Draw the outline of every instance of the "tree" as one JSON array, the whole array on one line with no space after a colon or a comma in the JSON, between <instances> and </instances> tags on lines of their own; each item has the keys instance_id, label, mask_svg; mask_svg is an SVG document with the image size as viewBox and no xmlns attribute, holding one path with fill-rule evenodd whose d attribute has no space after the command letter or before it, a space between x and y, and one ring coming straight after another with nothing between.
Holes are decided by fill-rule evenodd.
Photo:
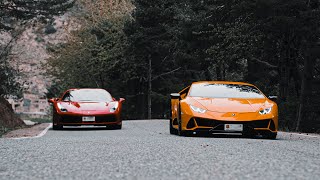
<instances>
[{"instance_id":1,"label":"tree","mask_svg":"<svg viewBox=\"0 0 320 180\"><path fill-rule=\"evenodd\" d=\"M168 103L168 93L172 90L177 91L178 87L181 82L173 77L184 71L182 66L186 63L181 61L181 54L179 48L181 45L178 39L180 35L179 21L181 8L179 8L180 3L171 0L159 1L136 0L134 4L136 8L133 14L134 21L127 24L125 31L128 38L128 48L126 52L127 61L134 65L134 69L133 74L129 80L132 82L134 91L132 95L132 101L134 101L140 105L136 107L137 111L141 118L163 117L164 112L168 111L167 105ZM153 110L151 115L151 108Z\"/></svg>"},{"instance_id":2,"label":"tree","mask_svg":"<svg viewBox=\"0 0 320 180\"><path fill-rule=\"evenodd\" d=\"M12 68L9 62L9 60L11 49L17 39L23 31L24 24L32 20L36 20L48 18L52 17L54 15L58 15L64 12L69 8L72 7L75 1L73 0L32 0L28 1L22 0L0 0L0 32L6 32L11 35L11 39L6 43L0 45L0 78L1 82L0 91L0 96L9 95L18 95L21 93L21 89L20 85L17 81L16 76L18 75L17 71Z\"/></svg>"},{"instance_id":3,"label":"tree","mask_svg":"<svg viewBox=\"0 0 320 180\"><path fill-rule=\"evenodd\" d=\"M320 64L318 55L311 55L318 43L320 34L319 29L320 15L319 4L318 0L240 0L193 1L189 0L176 1L170 0L135 0L134 7L124 14L129 14L133 8L131 17L122 19L120 24L115 21L120 14L114 13L106 19L102 20L105 14L112 12L118 8L111 8L106 12L102 11L110 4L117 5L120 1L104 1L93 12L93 23L88 23L87 27L76 33L74 37L82 37L61 47L70 49L62 50L55 63L66 62L59 67L68 71L57 71L61 82L67 78L74 78L76 74L83 74L83 81L70 80L65 82L79 86L91 86L108 87L119 94L125 94L127 101L126 106L131 119L136 118L162 118L165 112L169 112L169 92L176 92L194 81L208 80L246 81L256 85L267 94L279 94L280 126L293 130L301 124L312 124L312 126L304 126L300 129L304 131L320 129L316 124L320 124L318 116L319 110L310 107L315 103L315 99L320 99L318 89L314 82L320 82ZM90 73L90 78L83 73L83 69ZM104 67L95 70L89 67ZM72 77L65 73L72 73Z\"/></svg>"},{"instance_id":4,"label":"tree","mask_svg":"<svg viewBox=\"0 0 320 180\"><path fill-rule=\"evenodd\" d=\"M59 45L50 47L51 58L47 62L47 71L52 77L53 81L52 85L49 89L48 97L57 96L66 89L73 88L94 87L107 89L114 97L123 97L126 89L126 80L131 72L124 57L124 52L126 47L127 41L123 31L125 22L130 18L128 12L132 8L130 3L126 1L104 0L106 1L97 1L90 3L83 1L81 5L81 28L71 32L67 42Z\"/></svg>"},{"instance_id":5,"label":"tree","mask_svg":"<svg viewBox=\"0 0 320 180\"><path fill-rule=\"evenodd\" d=\"M17 70L13 69L8 60L9 60L11 54L11 50L13 46L14 46L16 41L20 36L24 29L20 29L15 31L15 33L11 33L12 35L11 39L5 38L4 37L1 41L4 43L0 43L0 96L6 96L10 95L15 96L20 96L22 90L21 85L17 80L17 76L18 78L19 74Z\"/></svg>"},{"instance_id":6,"label":"tree","mask_svg":"<svg viewBox=\"0 0 320 180\"><path fill-rule=\"evenodd\" d=\"M21 0L0 0L0 30L6 30L6 31L14 29L12 23L17 21L21 23L35 18L38 19L43 19L64 13L68 9L74 5L75 0L27 0L29 1Z\"/></svg>"}]
</instances>

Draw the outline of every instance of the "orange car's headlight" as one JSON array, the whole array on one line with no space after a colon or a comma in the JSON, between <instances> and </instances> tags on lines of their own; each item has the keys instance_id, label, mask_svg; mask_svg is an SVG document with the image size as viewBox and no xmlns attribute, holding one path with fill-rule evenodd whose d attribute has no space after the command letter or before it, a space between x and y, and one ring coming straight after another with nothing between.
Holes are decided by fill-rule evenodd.
<instances>
[{"instance_id":1,"label":"orange car's headlight","mask_svg":"<svg viewBox=\"0 0 320 180\"><path fill-rule=\"evenodd\" d=\"M191 109L195 112L200 113L205 113L206 111L206 110L192 105L189 105Z\"/></svg>"},{"instance_id":2,"label":"orange car's headlight","mask_svg":"<svg viewBox=\"0 0 320 180\"><path fill-rule=\"evenodd\" d=\"M271 112L272 108L271 106L270 108L266 108L262 110L259 111L259 114L263 115L268 114Z\"/></svg>"}]
</instances>

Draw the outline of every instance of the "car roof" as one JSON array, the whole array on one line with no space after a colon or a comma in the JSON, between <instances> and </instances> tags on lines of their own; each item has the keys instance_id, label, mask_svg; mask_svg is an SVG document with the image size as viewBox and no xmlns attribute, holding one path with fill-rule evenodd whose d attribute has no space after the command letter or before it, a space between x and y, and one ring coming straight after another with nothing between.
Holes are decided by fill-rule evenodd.
<instances>
[{"instance_id":1,"label":"car roof","mask_svg":"<svg viewBox=\"0 0 320 180\"><path fill-rule=\"evenodd\" d=\"M234 84L245 85L254 86L253 84L242 82L225 81L197 81L199 82L194 82L191 84Z\"/></svg>"}]
</instances>

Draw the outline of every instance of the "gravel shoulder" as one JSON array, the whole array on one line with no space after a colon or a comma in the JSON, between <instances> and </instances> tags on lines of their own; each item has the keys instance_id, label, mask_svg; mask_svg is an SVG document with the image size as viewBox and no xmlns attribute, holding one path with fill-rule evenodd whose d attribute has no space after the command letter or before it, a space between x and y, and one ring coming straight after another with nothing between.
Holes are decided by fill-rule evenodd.
<instances>
[{"instance_id":1,"label":"gravel shoulder","mask_svg":"<svg viewBox=\"0 0 320 180\"><path fill-rule=\"evenodd\" d=\"M51 125L50 123L42 123L40 124L34 125L24 128L11 131L7 133L2 136L4 138L19 138L34 137L38 136L40 133L44 131L47 127Z\"/></svg>"}]
</instances>

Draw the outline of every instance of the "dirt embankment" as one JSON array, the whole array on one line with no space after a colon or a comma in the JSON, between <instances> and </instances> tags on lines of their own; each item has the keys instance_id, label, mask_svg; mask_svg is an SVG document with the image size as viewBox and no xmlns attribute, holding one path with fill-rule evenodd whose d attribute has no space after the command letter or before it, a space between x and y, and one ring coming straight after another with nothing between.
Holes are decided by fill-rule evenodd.
<instances>
[{"instance_id":1,"label":"dirt embankment","mask_svg":"<svg viewBox=\"0 0 320 180\"><path fill-rule=\"evenodd\" d=\"M25 123L15 114L10 104L7 100L2 97L0 97L0 137L5 131L15 129L21 127L25 127Z\"/></svg>"},{"instance_id":2,"label":"dirt embankment","mask_svg":"<svg viewBox=\"0 0 320 180\"><path fill-rule=\"evenodd\" d=\"M4 138L20 138L31 137L35 137L39 135L46 129L50 126L50 123L41 123L43 124L39 124L27 127L27 128L18 129L13 131L11 131L2 136Z\"/></svg>"}]
</instances>

